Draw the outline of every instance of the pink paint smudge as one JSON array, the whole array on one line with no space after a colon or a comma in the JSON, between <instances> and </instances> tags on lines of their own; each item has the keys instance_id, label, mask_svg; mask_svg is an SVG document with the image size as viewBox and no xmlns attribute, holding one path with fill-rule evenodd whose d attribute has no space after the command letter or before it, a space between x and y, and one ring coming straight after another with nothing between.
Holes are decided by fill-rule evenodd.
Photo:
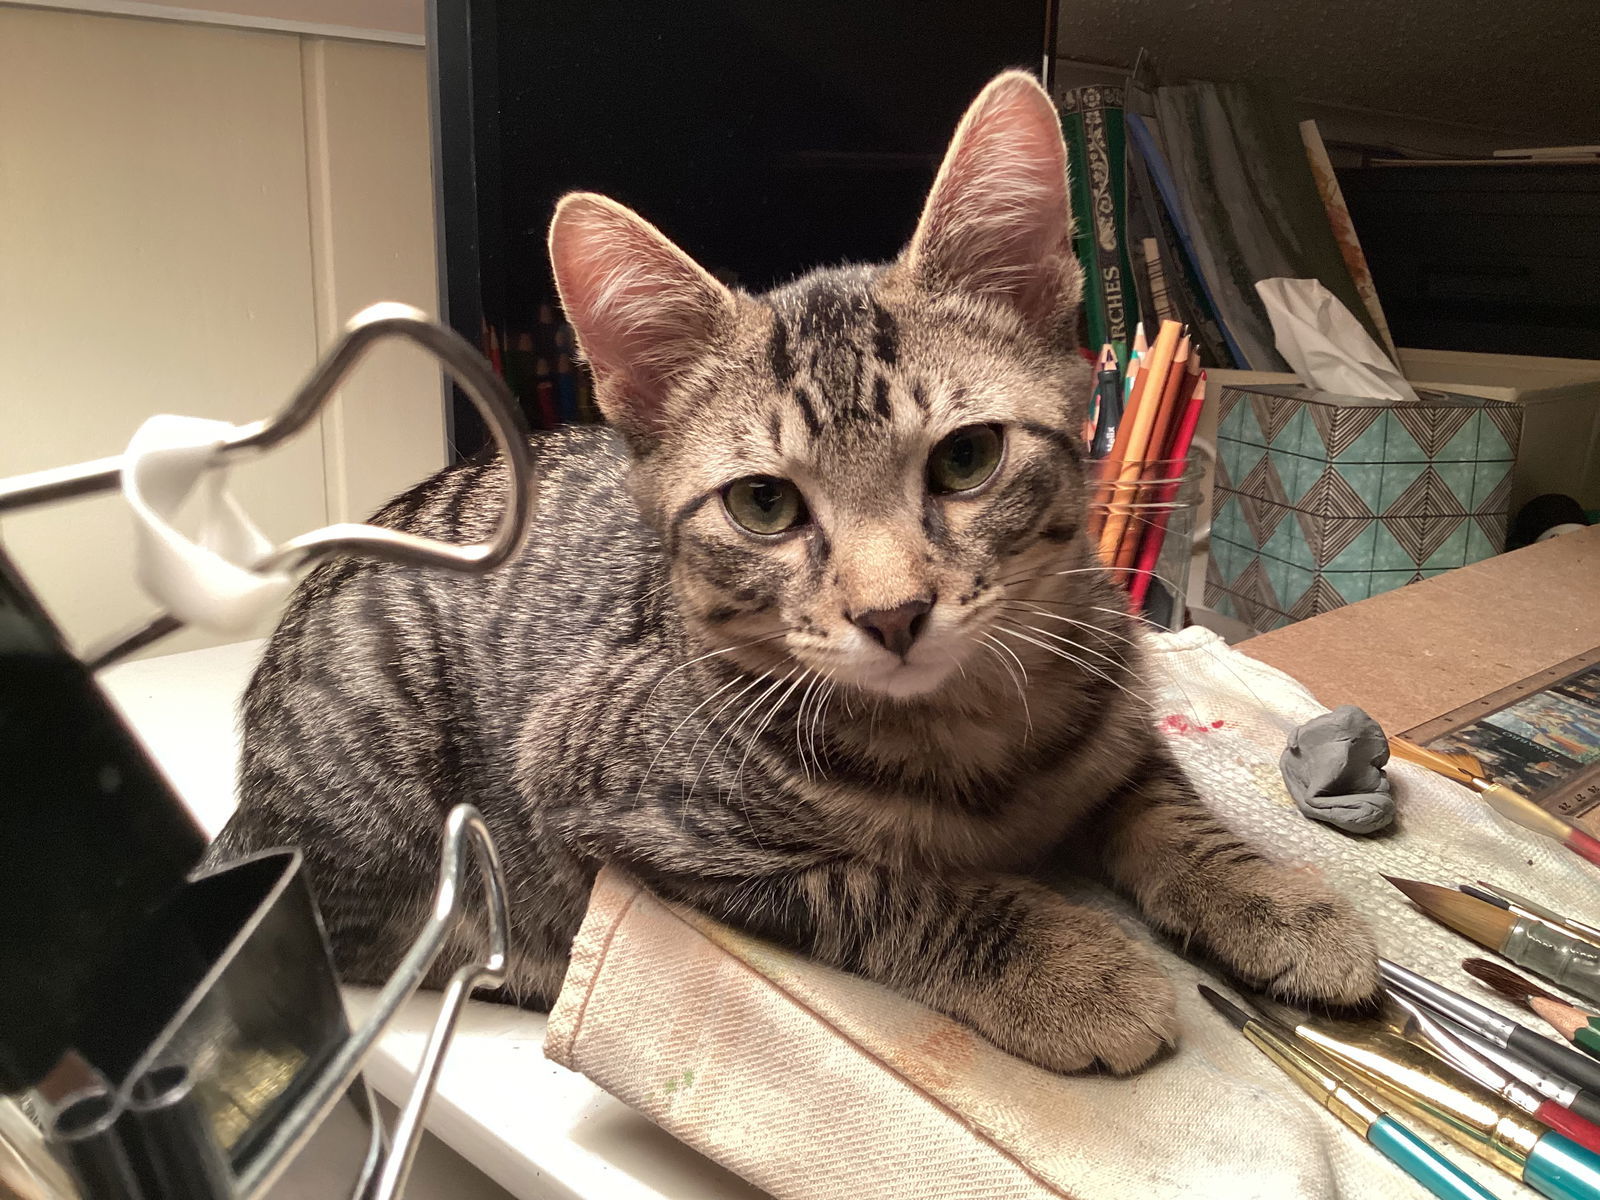
<instances>
[{"instance_id":1,"label":"pink paint smudge","mask_svg":"<svg viewBox=\"0 0 1600 1200\"><path fill-rule=\"evenodd\" d=\"M1194 721L1182 714L1172 713L1162 718L1160 724L1163 731L1173 735L1199 735L1208 734L1225 727L1225 721L1220 719L1214 720L1208 723Z\"/></svg>"}]
</instances>

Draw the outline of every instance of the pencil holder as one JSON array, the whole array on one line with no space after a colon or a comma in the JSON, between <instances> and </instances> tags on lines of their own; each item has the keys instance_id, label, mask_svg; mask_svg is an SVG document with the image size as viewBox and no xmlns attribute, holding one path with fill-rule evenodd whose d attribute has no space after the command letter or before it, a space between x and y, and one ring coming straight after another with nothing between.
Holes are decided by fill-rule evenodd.
<instances>
[{"instance_id":1,"label":"pencil holder","mask_svg":"<svg viewBox=\"0 0 1600 1200\"><path fill-rule=\"evenodd\" d=\"M1102 561L1129 596L1131 610L1162 630L1182 629L1186 615L1185 601L1203 470L1195 455L1183 460L1127 462L1100 460L1093 463L1094 497L1090 505L1092 540L1097 540Z\"/></svg>"}]
</instances>

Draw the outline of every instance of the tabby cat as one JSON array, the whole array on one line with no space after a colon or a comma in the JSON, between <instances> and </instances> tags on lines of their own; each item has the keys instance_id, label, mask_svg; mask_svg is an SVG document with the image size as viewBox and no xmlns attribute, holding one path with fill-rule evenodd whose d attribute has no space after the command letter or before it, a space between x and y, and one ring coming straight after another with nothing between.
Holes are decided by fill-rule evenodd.
<instances>
[{"instance_id":1,"label":"tabby cat","mask_svg":"<svg viewBox=\"0 0 1600 1200\"><path fill-rule=\"evenodd\" d=\"M1085 537L1085 466L1078 432L1090 377L1072 342L1081 281L1071 251L1064 147L1051 101L1026 73L1005 73L983 90L959 126L909 247L893 264L820 270L759 297L725 287L632 211L595 194L567 195L549 233L553 269L611 429L569 428L534 441L542 488L535 527L518 558L483 579L351 561L323 565L303 583L245 697L241 805L212 858L290 842L304 848L342 972L352 982L383 977L426 914L446 810L466 800L483 810L508 869L514 942L511 999L537 1007L554 999L597 867L615 863L662 895L945 1011L1008 1051L1047 1068L1134 1070L1176 1037L1172 989L1144 951L1103 914L1070 904L1036 880L1069 855L1132 896L1150 921L1254 983L1297 998L1358 1003L1376 990L1374 941L1344 901L1233 835L1206 810L1151 726L1132 623ZM501 506L503 463L487 457L445 470L384 508L379 523L458 541L485 534ZM468 951L463 941L438 965L437 980Z\"/></svg>"}]
</instances>

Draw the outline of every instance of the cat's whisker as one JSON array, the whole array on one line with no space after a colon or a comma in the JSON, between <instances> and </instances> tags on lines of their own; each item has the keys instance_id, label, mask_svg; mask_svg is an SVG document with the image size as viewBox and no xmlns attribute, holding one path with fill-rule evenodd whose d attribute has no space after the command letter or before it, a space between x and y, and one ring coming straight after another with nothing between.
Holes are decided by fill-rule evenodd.
<instances>
[{"instance_id":1,"label":"cat's whisker","mask_svg":"<svg viewBox=\"0 0 1600 1200\"><path fill-rule=\"evenodd\" d=\"M642 776L634 798L635 805L641 800L644 789L653 770L668 746L689 721L718 696L739 682L740 677L736 676L714 691L693 708L673 729L663 741Z\"/></svg>"},{"instance_id":2,"label":"cat's whisker","mask_svg":"<svg viewBox=\"0 0 1600 1200\"><path fill-rule=\"evenodd\" d=\"M1161 579L1156 571L1133 567L1122 567L1101 563L1092 566L1050 571L1019 577L1010 577L996 582L1009 586L1018 583L1035 581L1049 578L1085 574L1118 575L1146 575L1154 579Z\"/></svg>"},{"instance_id":3,"label":"cat's whisker","mask_svg":"<svg viewBox=\"0 0 1600 1200\"><path fill-rule=\"evenodd\" d=\"M811 761L819 778L823 775L823 768L816 749L816 735L823 713L824 707L833 694L836 686L830 674L825 671L823 677L819 679L820 688L812 705L812 716L807 729L807 744ZM801 748L797 728L797 750L804 766L806 751Z\"/></svg>"},{"instance_id":4,"label":"cat's whisker","mask_svg":"<svg viewBox=\"0 0 1600 1200\"><path fill-rule=\"evenodd\" d=\"M980 631L979 637L996 657L1015 686L1024 710L1026 721L1025 737L1031 735L1032 729L1031 715L1023 682L1016 673L1001 652L1009 653L1020 668L1021 664L1017 656L990 634Z\"/></svg>"},{"instance_id":5,"label":"cat's whisker","mask_svg":"<svg viewBox=\"0 0 1600 1200\"><path fill-rule=\"evenodd\" d=\"M996 628L1001 632L1010 634L1032 644L1073 664L1086 673L1118 688L1142 706L1148 706L1147 698L1129 688L1093 664L1074 655L1029 636L1023 629L1051 636L1033 626L1012 625L1006 618L997 620Z\"/></svg>"},{"instance_id":6,"label":"cat's whisker","mask_svg":"<svg viewBox=\"0 0 1600 1200\"><path fill-rule=\"evenodd\" d=\"M1139 639L1089 621L1041 610L1035 614L1066 623L1116 640L1136 649L1141 649ZM1071 601L1051 600L1032 600L1020 603L1029 605L1052 604L1065 605L1080 610L1097 612L1134 621L1139 624L1151 626L1159 632L1166 631L1143 616L1128 613L1122 610L1095 605L1083 606ZM1200 710L1190 689L1178 675L1169 673L1167 679L1176 686L1189 710L1189 715L1198 719ZM1261 699L1245 678L1227 660L1226 656L1213 653L1213 657L1261 704ZM1157 690L1147 677L1140 676L1140 681ZM1090 650L1087 646L1074 642L1079 649Z\"/></svg>"},{"instance_id":7,"label":"cat's whisker","mask_svg":"<svg viewBox=\"0 0 1600 1200\"><path fill-rule=\"evenodd\" d=\"M741 808L745 813L748 821L748 810L745 805L740 780L751 753L757 749L762 736L777 714L788 701L789 697L815 673L807 668L774 703L765 717L751 735L744 755L732 778L732 788L739 793Z\"/></svg>"},{"instance_id":8,"label":"cat's whisker","mask_svg":"<svg viewBox=\"0 0 1600 1200\"><path fill-rule=\"evenodd\" d=\"M800 669L797 664L782 676L772 682L748 704L713 746L707 757L715 754L719 745L725 745L722 757L719 761L719 772L726 773L728 760L736 749L738 732L761 707L765 701L796 675ZM717 794L723 794L720 783Z\"/></svg>"},{"instance_id":9,"label":"cat's whisker","mask_svg":"<svg viewBox=\"0 0 1600 1200\"><path fill-rule=\"evenodd\" d=\"M816 748L816 739L819 732L824 728L823 721L826 707L832 700L836 693L838 684L830 678L826 692L814 711L814 715L811 733L811 751L813 760L818 766L820 775L822 767ZM823 747L823 752L827 752L829 747L824 736ZM831 754L828 765L832 765Z\"/></svg>"},{"instance_id":10,"label":"cat's whisker","mask_svg":"<svg viewBox=\"0 0 1600 1200\"><path fill-rule=\"evenodd\" d=\"M772 671L763 673L748 683L726 702L704 723L701 731L691 746L689 753L690 760L694 759L700 741L725 711L752 689L772 677ZM695 793L706 766L721 740L719 736L718 742L709 749L705 758L701 760L685 797L683 808L683 817L685 821L689 803Z\"/></svg>"},{"instance_id":11,"label":"cat's whisker","mask_svg":"<svg viewBox=\"0 0 1600 1200\"><path fill-rule=\"evenodd\" d=\"M824 682L822 674L815 674L811 682L802 694L795 717L795 742L797 756L807 781L811 781L811 766L807 759L802 739L803 735L805 716L808 705L814 695Z\"/></svg>"},{"instance_id":12,"label":"cat's whisker","mask_svg":"<svg viewBox=\"0 0 1600 1200\"><path fill-rule=\"evenodd\" d=\"M1062 641L1073 648L1095 656L1116 666L1128 667L1130 665L1123 659L1097 650L1074 639L1051 633L1045 635ZM1033 608L1027 604L1015 602L1002 602L1000 607L1008 609L1030 612L1034 615L1047 617L1099 632L1098 628L1090 623L1072 620L1073 619Z\"/></svg>"},{"instance_id":13,"label":"cat's whisker","mask_svg":"<svg viewBox=\"0 0 1600 1200\"><path fill-rule=\"evenodd\" d=\"M714 657L732 653L784 637L793 632L795 627L790 627L741 644L712 651L698 656L676 666L664 674L656 683L647 696L643 708L647 710L659 688L676 674L698 663Z\"/></svg>"},{"instance_id":14,"label":"cat's whisker","mask_svg":"<svg viewBox=\"0 0 1600 1200\"><path fill-rule=\"evenodd\" d=\"M1213 644L1208 647L1213 660L1225 668L1256 702L1264 712L1272 713L1272 709L1228 659L1230 652L1225 649L1219 652ZM1123 614L1142 626L1147 626L1159 633L1168 632L1162 626L1141 614Z\"/></svg>"},{"instance_id":15,"label":"cat's whisker","mask_svg":"<svg viewBox=\"0 0 1600 1200\"><path fill-rule=\"evenodd\" d=\"M1039 605L1056 604L1077 611L1086 611L1083 605L1072 602L1031 599L1003 601L1006 606L1026 606L1038 615L1065 622L1139 650L1143 647L1138 638L1096 622L1048 611ZM1091 607L1090 611L1100 611ZM1113 613L1117 610L1105 610Z\"/></svg>"},{"instance_id":16,"label":"cat's whisker","mask_svg":"<svg viewBox=\"0 0 1600 1200\"><path fill-rule=\"evenodd\" d=\"M1048 630L1009 618L1001 618L1016 627L1025 629L1058 642L1072 650L1095 654L1113 667L1120 668L1136 682L1149 687L1151 682L1128 661L1104 655L1079 642ZM1080 666L1085 670L1109 682L1115 682L1106 668L1080 660Z\"/></svg>"}]
</instances>

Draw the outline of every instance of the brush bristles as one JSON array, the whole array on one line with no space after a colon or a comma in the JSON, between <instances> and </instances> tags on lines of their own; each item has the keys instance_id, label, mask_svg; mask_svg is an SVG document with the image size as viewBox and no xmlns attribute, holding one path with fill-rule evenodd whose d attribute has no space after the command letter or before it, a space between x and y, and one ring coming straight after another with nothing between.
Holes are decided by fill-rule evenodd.
<instances>
[{"instance_id":1,"label":"brush bristles","mask_svg":"<svg viewBox=\"0 0 1600 1200\"><path fill-rule=\"evenodd\" d=\"M1250 1015L1206 985L1197 985L1197 989L1205 1000L1229 1020L1234 1027L1242 1030L1251 1019Z\"/></svg>"},{"instance_id":2,"label":"brush bristles","mask_svg":"<svg viewBox=\"0 0 1600 1200\"><path fill-rule=\"evenodd\" d=\"M1389 738L1389 748L1393 756L1424 767L1462 784L1470 784L1475 775L1465 767L1464 763L1454 756L1431 750L1399 738Z\"/></svg>"},{"instance_id":3,"label":"brush bristles","mask_svg":"<svg viewBox=\"0 0 1600 1200\"><path fill-rule=\"evenodd\" d=\"M1480 958L1469 958L1462 962L1463 970L1499 994L1528 1008L1530 998L1535 997L1558 1001L1556 997L1528 979L1496 963Z\"/></svg>"},{"instance_id":4,"label":"brush bristles","mask_svg":"<svg viewBox=\"0 0 1600 1200\"><path fill-rule=\"evenodd\" d=\"M1454 889L1417 881L1405 880L1385 875L1385 879L1401 891L1429 916L1485 947L1498 951L1518 918L1512 913L1466 895Z\"/></svg>"},{"instance_id":5,"label":"brush bristles","mask_svg":"<svg viewBox=\"0 0 1600 1200\"><path fill-rule=\"evenodd\" d=\"M1463 969L1496 992L1533 1012L1569 1041L1574 1041L1578 1030L1584 1028L1589 1022L1590 1014L1559 998L1514 972L1487 960L1474 958L1462 961Z\"/></svg>"}]
</instances>

